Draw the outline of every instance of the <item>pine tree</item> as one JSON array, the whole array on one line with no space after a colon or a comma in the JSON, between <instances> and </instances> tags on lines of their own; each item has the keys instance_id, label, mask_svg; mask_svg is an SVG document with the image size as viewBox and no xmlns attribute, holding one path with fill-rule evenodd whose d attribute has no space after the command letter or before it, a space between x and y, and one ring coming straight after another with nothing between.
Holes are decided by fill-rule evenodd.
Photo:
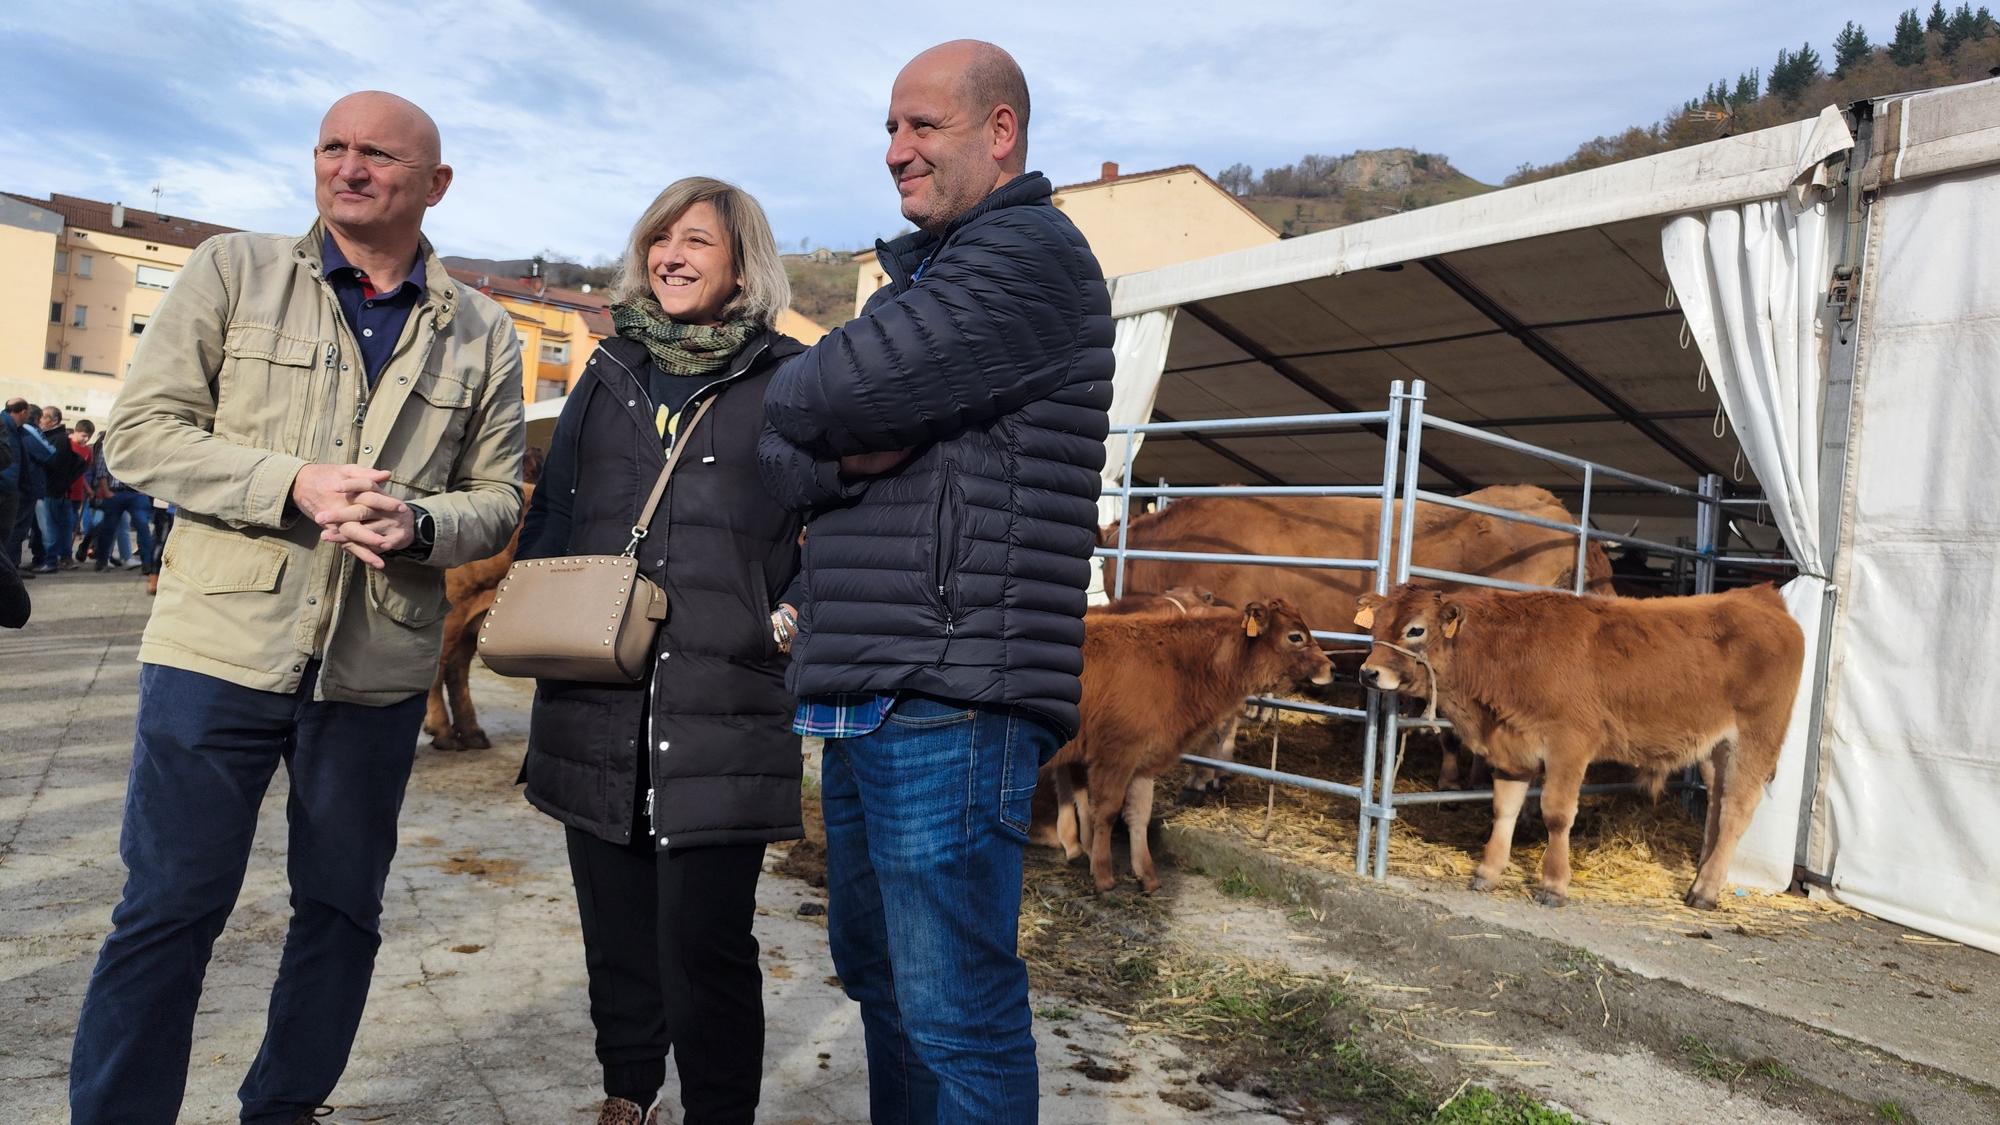
<instances>
[{"instance_id":1,"label":"pine tree","mask_svg":"<svg viewBox=\"0 0 2000 1125\"><path fill-rule=\"evenodd\" d=\"M1767 93L1788 104L1796 102L1810 85L1821 76L1821 60L1809 44L1804 44L1797 53L1781 49L1767 82Z\"/></svg>"},{"instance_id":2,"label":"pine tree","mask_svg":"<svg viewBox=\"0 0 2000 1125\"><path fill-rule=\"evenodd\" d=\"M1974 25L1972 37L1975 40L1983 40L2000 30L2000 24L1996 24L1995 18L1986 6L1982 6L1974 13Z\"/></svg>"},{"instance_id":3,"label":"pine tree","mask_svg":"<svg viewBox=\"0 0 2000 1125\"><path fill-rule=\"evenodd\" d=\"M1899 66L1907 67L1921 64L1925 59L1927 52L1924 30L1915 9L1909 9L1898 19L1895 36L1889 48L1890 58Z\"/></svg>"},{"instance_id":4,"label":"pine tree","mask_svg":"<svg viewBox=\"0 0 2000 1125\"><path fill-rule=\"evenodd\" d=\"M1934 0L1933 6L1924 23L1924 30L1928 33L1934 33L1941 32L1947 22L1948 16L1941 0Z\"/></svg>"},{"instance_id":5,"label":"pine tree","mask_svg":"<svg viewBox=\"0 0 2000 1125\"><path fill-rule=\"evenodd\" d=\"M1757 100L1760 87L1760 73L1755 67L1739 76L1735 87L1729 98L1729 104L1733 107L1742 107Z\"/></svg>"},{"instance_id":6,"label":"pine tree","mask_svg":"<svg viewBox=\"0 0 2000 1125\"><path fill-rule=\"evenodd\" d=\"M1968 4L1962 4L1953 11L1942 29L1940 41L1940 52L1947 59L1954 57L1962 44L1973 37L1977 19Z\"/></svg>"},{"instance_id":7,"label":"pine tree","mask_svg":"<svg viewBox=\"0 0 2000 1125\"><path fill-rule=\"evenodd\" d=\"M1843 79L1852 67L1867 60L1874 49L1863 28L1849 20L1835 40L1833 46L1835 60L1834 77Z\"/></svg>"}]
</instances>

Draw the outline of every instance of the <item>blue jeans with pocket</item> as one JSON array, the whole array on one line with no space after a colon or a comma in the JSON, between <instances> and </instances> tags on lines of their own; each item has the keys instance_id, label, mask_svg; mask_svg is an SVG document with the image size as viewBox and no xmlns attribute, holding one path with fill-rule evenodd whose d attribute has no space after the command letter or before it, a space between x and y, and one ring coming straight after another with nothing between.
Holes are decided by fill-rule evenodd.
<instances>
[{"instance_id":1,"label":"blue jeans with pocket","mask_svg":"<svg viewBox=\"0 0 2000 1125\"><path fill-rule=\"evenodd\" d=\"M72 1054L70 1088L73 1125L120 1123L172 1125L184 1095L196 1012L208 961L242 886L265 788L282 762L289 774L287 863L292 914L268 1011L266 1037L239 1092L244 1123L288 1122L326 1100L344 1068L361 1018L378 947L385 882L397 843L396 826L425 704L424 695L381 707L313 699L318 665L310 665L298 692L264 692L182 669L147 663L141 667L137 732L118 851L129 874L84 1000Z\"/></svg>"},{"instance_id":2,"label":"blue jeans with pocket","mask_svg":"<svg viewBox=\"0 0 2000 1125\"><path fill-rule=\"evenodd\" d=\"M859 737L826 741L821 795L828 838L829 940L835 966L848 995L861 1005L869 1069L871 1120L878 1125L978 1122L994 1125L1036 1121L1039 1091L1026 968L1016 951L1024 853L1038 768L1061 742L1056 730L1017 710L971 706L920 696L904 696L875 731Z\"/></svg>"}]
</instances>

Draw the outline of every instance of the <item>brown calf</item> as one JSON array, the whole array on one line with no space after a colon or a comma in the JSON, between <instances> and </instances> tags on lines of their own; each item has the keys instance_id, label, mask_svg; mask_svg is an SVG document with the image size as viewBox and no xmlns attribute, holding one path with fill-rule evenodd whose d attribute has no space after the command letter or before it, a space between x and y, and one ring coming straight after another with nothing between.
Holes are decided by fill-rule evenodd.
<instances>
[{"instance_id":1,"label":"brown calf","mask_svg":"<svg viewBox=\"0 0 2000 1125\"><path fill-rule=\"evenodd\" d=\"M1080 825L1087 816L1087 794L1081 762L1058 767L1045 765L1036 803L1030 830L1030 842L1062 847L1071 862L1085 853ZM1235 608L1221 605L1212 592L1200 587L1174 587L1160 593L1133 593L1088 610L1086 620L1101 616L1123 616L1151 614L1180 617L1219 609L1227 619L1235 620ZM1206 756L1213 755L1219 745L1232 745L1241 713L1233 713L1212 730L1200 734L1183 752ZM1144 805L1150 811L1153 779L1147 778L1133 784L1145 786Z\"/></svg>"},{"instance_id":2,"label":"brown calf","mask_svg":"<svg viewBox=\"0 0 2000 1125\"><path fill-rule=\"evenodd\" d=\"M480 726L469 688L469 671L475 655L478 629L518 549L521 528L518 524L504 551L488 558L449 569L445 573L446 594L450 607L444 622L437 674L429 691L423 731L432 737L432 747L444 751L490 748L491 742ZM523 513L534 491L533 483L524 486Z\"/></svg>"},{"instance_id":3,"label":"brown calf","mask_svg":"<svg viewBox=\"0 0 2000 1125\"><path fill-rule=\"evenodd\" d=\"M1564 904L1570 876L1568 839L1585 770L1596 759L1633 765L1657 793L1671 771L1698 762L1709 785L1708 814L1697 877L1684 899L1690 906L1714 907L1735 848L1773 772L1801 677L1804 636L1769 585L1714 595L1638 601L1496 591L1446 593L1410 586L1363 598L1355 623L1372 631L1373 647L1361 673L1364 685L1431 699L1469 747L1490 761L1494 774L1494 827L1470 887L1491 890L1506 869L1514 826L1535 770L1547 770L1540 804L1549 839L1536 900L1555 907Z\"/></svg>"},{"instance_id":4,"label":"brown calf","mask_svg":"<svg viewBox=\"0 0 2000 1125\"><path fill-rule=\"evenodd\" d=\"M1245 696L1303 682L1329 683L1332 666L1298 613L1284 600L1248 603L1242 612L1086 616L1079 732L1052 760L1060 797L1070 763L1081 763L1087 771L1087 806L1077 804L1096 890L1107 891L1116 883L1110 856L1111 826L1123 814L1130 833L1133 871L1149 895L1159 887L1146 839L1152 779L1170 767L1189 743L1239 709Z\"/></svg>"}]
</instances>

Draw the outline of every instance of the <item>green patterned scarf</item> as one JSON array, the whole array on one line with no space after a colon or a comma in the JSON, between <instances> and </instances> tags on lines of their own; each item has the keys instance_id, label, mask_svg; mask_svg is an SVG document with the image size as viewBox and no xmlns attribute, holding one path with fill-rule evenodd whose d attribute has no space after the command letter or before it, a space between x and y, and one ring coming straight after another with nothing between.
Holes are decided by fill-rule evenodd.
<instances>
[{"instance_id":1,"label":"green patterned scarf","mask_svg":"<svg viewBox=\"0 0 2000 1125\"><path fill-rule=\"evenodd\" d=\"M760 327L748 318L733 319L715 327L685 324L671 320L653 297L643 296L632 301L613 304L610 311L617 335L642 343L665 372L675 375L696 376L712 374L726 367Z\"/></svg>"}]
</instances>

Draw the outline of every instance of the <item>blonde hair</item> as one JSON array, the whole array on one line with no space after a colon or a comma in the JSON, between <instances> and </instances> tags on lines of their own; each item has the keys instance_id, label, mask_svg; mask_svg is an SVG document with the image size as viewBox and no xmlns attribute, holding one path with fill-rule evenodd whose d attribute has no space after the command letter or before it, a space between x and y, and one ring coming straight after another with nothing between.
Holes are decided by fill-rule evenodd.
<instances>
[{"instance_id":1,"label":"blonde hair","mask_svg":"<svg viewBox=\"0 0 2000 1125\"><path fill-rule=\"evenodd\" d=\"M732 259L740 280L740 289L720 311L724 320L746 317L765 327L773 327L779 314L791 304L790 284L764 210L750 194L731 184L710 177L686 177L669 185L651 203L633 227L613 297L619 303L652 296L647 265L648 252L655 238L679 220L695 204L708 201L715 209L729 236Z\"/></svg>"}]
</instances>

